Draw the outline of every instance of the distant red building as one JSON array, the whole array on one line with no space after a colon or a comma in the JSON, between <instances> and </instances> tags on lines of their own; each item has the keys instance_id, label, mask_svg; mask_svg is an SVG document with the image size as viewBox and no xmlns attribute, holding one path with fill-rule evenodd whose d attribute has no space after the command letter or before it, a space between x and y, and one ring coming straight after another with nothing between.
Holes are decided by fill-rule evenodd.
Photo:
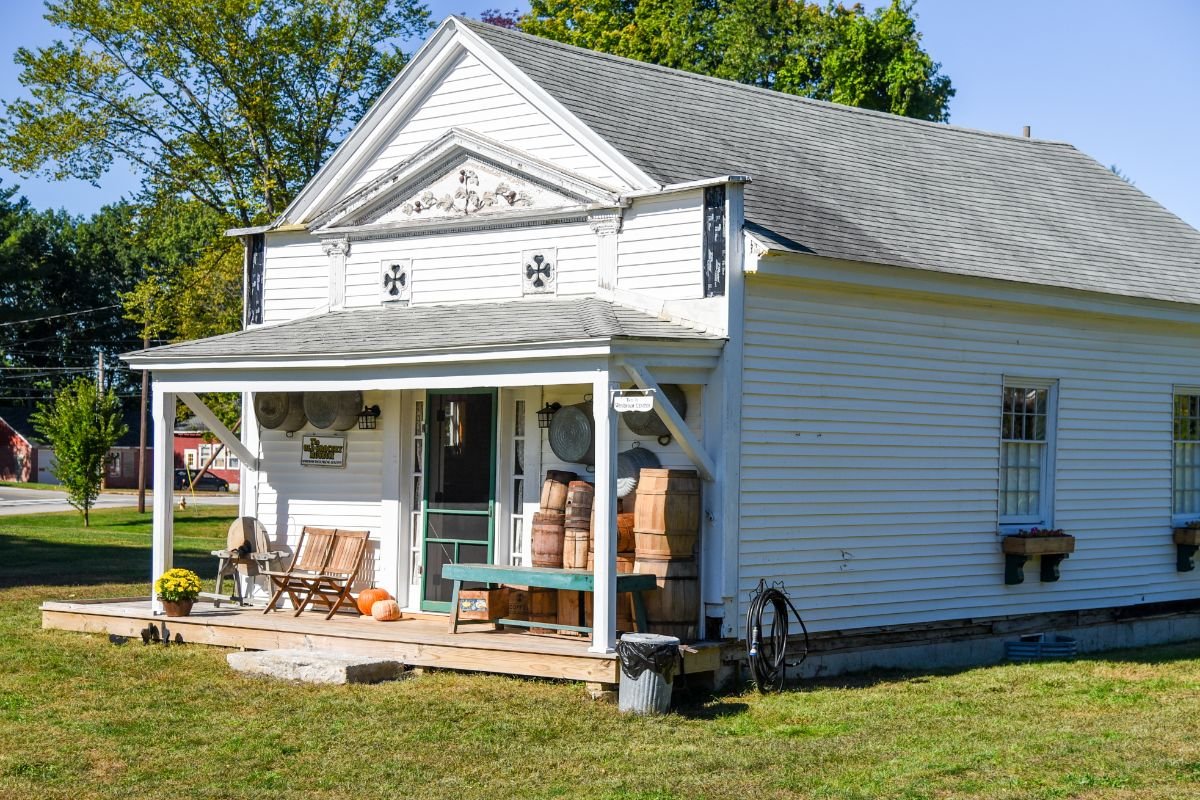
<instances>
[{"instance_id":1,"label":"distant red building","mask_svg":"<svg viewBox=\"0 0 1200 800\"><path fill-rule=\"evenodd\" d=\"M175 469L186 468L193 471L197 470L206 463L213 452L217 454L208 472L224 479L229 482L231 490L238 490L240 481L240 462L237 456L224 447L210 435L211 442L205 440L206 430L199 426L198 422L188 420L175 430L173 444Z\"/></svg>"}]
</instances>

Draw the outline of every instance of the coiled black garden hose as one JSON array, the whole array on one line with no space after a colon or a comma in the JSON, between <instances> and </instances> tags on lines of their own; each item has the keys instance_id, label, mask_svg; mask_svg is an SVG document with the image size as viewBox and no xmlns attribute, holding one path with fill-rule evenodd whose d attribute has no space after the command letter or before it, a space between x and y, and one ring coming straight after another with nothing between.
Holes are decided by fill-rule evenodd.
<instances>
[{"instance_id":1,"label":"coiled black garden hose","mask_svg":"<svg viewBox=\"0 0 1200 800\"><path fill-rule=\"evenodd\" d=\"M768 587L761 581L757 592L751 600L747 614L747 650L749 666L753 681L760 692L777 691L782 688L785 676L790 624L793 616L801 628L803 635L803 650L796 654L800 657L789 666L797 666L807 658L809 643L808 631L799 613L781 587ZM769 605L773 612L769 630L763 635L763 616Z\"/></svg>"}]
</instances>

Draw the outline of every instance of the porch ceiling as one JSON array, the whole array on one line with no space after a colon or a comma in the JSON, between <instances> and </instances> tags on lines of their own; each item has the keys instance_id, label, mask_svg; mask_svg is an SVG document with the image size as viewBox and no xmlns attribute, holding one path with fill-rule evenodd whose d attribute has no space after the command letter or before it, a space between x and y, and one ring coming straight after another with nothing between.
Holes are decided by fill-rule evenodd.
<instances>
[{"instance_id":1,"label":"porch ceiling","mask_svg":"<svg viewBox=\"0 0 1200 800\"><path fill-rule=\"evenodd\" d=\"M531 300L496 303L346 309L214 337L125 353L121 358L134 367L216 364L250 360L373 359L487 349L610 345L617 342L654 342L721 346L723 338L595 297L567 300Z\"/></svg>"}]
</instances>

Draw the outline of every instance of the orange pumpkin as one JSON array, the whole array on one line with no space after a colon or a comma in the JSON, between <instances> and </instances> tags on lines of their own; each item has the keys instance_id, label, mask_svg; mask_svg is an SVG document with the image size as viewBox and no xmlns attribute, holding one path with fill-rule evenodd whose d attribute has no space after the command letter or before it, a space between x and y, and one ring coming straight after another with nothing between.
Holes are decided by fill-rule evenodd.
<instances>
[{"instance_id":1,"label":"orange pumpkin","mask_svg":"<svg viewBox=\"0 0 1200 800\"><path fill-rule=\"evenodd\" d=\"M372 612L372 607L377 601L390 599L391 595L384 589L374 587L363 590L358 596L356 603L359 610L362 615L370 615Z\"/></svg>"},{"instance_id":2,"label":"orange pumpkin","mask_svg":"<svg viewBox=\"0 0 1200 800\"><path fill-rule=\"evenodd\" d=\"M391 599L375 601L371 609L371 615L375 620L382 621L393 621L401 619L401 611L397 602Z\"/></svg>"}]
</instances>

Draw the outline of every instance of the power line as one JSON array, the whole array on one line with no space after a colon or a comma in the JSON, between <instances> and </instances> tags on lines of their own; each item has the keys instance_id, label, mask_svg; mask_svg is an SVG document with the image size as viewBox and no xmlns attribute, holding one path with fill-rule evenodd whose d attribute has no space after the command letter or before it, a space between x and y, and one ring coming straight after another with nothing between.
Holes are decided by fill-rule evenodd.
<instances>
[{"instance_id":1,"label":"power line","mask_svg":"<svg viewBox=\"0 0 1200 800\"><path fill-rule=\"evenodd\" d=\"M108 310L120 307L120 304L111 304L111 305L53 315L14 321L0 323L0 327L6 327L33 322L52 320L57 319Z\"/></svg>"}]
</instances>

